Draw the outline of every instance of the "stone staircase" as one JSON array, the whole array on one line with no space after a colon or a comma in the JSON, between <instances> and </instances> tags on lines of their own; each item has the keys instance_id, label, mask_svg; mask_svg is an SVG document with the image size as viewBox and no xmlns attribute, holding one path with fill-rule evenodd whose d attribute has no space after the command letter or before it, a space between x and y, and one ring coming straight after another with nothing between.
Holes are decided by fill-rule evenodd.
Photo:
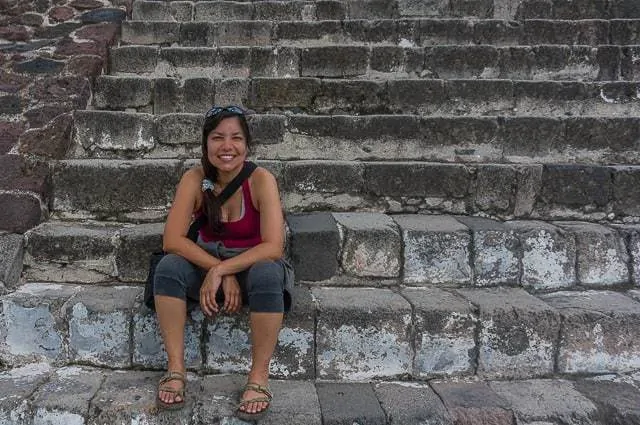
<instances>
[{"instance_id":1,"label":"stone staircase","mask_svg":"<svg viewBox=\"0 0 640 425\"><path fill-rule=\"evenodd\" d=\"M0 309L0 367L0 423L232 423L230 410L250 357L246 314L206 320L198 309L190 314L186 342L192 399L185 412L167 417L153 414L154 387L165 360L154 314L140 305L149 253L160 248L163 222L181 173L198 162L202 114L213 104L238 104L251 111L250 124L256 145L251 157L277 175L287 216L288 256L296 270L295 308L286 318L272 367L279 402L266 423L485 424L640 424L640 176L639 74L640 6L631 0L535 1L490 0L206 1L135 1L131 19L123 22L119 42L109 53L109 73L94 78L91 108L74 112L72 146L66 159L53 162L50 219L20 237L0 234L0 243L13 247L0 263L0 282L7 282ZM65 388L65 397L50 396L55 388Z\"/></svg>"}]
</instances>

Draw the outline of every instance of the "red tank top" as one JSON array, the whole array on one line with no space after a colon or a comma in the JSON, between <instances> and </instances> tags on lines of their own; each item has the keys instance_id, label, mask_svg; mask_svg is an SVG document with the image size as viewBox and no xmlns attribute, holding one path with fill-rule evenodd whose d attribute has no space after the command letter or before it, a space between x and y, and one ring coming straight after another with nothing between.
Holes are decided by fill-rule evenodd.
<instances>
[{"instance_id":1,"label":"red tank top","mask_svg":"<svg viewBox=\"0 0 640 425\"><path fill-rule=\"evenodd\" d=\"M253 205L248 179L242 183L242 192L244 207L244 214L239 220L231 222L223 222L223 233L213 233L206 224L199 231L199 235L203 242L222 242L225 247L230 248L249 248L257 245L262 242L260 231L260 215L258 210ZM201 212L196 215L203 214Z\"/></svg>"}]
</instances>

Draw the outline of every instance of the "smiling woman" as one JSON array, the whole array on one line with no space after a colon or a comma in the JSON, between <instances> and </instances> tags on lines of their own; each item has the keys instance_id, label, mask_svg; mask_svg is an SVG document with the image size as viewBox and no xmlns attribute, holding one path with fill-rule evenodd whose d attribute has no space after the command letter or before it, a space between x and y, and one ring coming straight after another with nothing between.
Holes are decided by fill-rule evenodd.
<instances>
[{"instance_id":1,"label":"smiling woman","mask_svg":"<svg viewBox=\"0 0 640 425\"><path fill-rule=\"evenodd\" d=\"M252 362L247 382L236 414L244 420L256 420L268 410L272 396L268 387L269 367L285 311L289 309L291 303L290 290L293 284L292 268L282 259L284 244L284 222L277 184L273 174L258 166L223 204L218 195L235 180L248 165L246 161L251 145L251 137L244 112L237 106L215 107L207 112L203 126L201 165L188 170L181 179L164 229L163 250L168 253L157 266L154 279L155 308L168 357L168 373L161 379L158 390L158 404L160 408L175 409L183 406L185 397L184 336L187 308L199 305L207 317L222 313L238 313L244 303L249 306L252 350ZM193 219L204 215L206 219L195 242L186 235Z\"/></svg>"}]
</instances>

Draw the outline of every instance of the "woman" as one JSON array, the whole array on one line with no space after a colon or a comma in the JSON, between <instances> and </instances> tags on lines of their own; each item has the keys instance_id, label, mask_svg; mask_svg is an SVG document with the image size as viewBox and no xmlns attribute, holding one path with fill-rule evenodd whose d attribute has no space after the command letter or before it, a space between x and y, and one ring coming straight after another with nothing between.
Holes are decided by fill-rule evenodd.
<instances>
[{"instance_id":1,"label":"woman","mask_svg":"<svg viewBox=\"0 0 640 425\"><path fill-rule=\"evenodd\" d=\"M289 266L282 260L284 243L284 222L277 183L273 175L265 169L258 167L222 206L216 197L243 169L252 142L244 112L238 106L212 107L206 114L203 127L201 165L185 172L178 186L164 229L163 248L168 254L157 265L154 282L155 306L168 358L168 373L161 379L158 390L158 405L163 408L174 409L184 406L185 373L184 356L184 332L188 301L198 301L205 315L214 316L221 312L238 313L244 303L250 305L251 367L237 413L245 420L255 420L268 409L272 396L268 389L269 366L283 318L283 312L290 307L288 288L293 284ZM200 229L197 242L192 242L186 235L193 217L206 214L206 224Z\"/></svg>"}]
</instances>

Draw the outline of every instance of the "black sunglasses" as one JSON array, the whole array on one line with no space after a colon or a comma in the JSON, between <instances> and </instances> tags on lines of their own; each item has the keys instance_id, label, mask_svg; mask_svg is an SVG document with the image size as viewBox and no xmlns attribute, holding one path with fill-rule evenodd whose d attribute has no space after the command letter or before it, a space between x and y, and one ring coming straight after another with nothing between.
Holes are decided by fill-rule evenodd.
<instances>
[{"instance_id":1,"label":"black sunglasses","mask_svg":"<svg viewBox=\"0 0 640 425\"><path fill-rule=\"evenodd\" d=\"M234 105L224 106L225 107L218 106L214 106L209 109L205 114L205 118L209 118L214 116L222 112L228 112L239 115L244 115L245 111L241 108Z\"/></svg>"}]
</instances>

